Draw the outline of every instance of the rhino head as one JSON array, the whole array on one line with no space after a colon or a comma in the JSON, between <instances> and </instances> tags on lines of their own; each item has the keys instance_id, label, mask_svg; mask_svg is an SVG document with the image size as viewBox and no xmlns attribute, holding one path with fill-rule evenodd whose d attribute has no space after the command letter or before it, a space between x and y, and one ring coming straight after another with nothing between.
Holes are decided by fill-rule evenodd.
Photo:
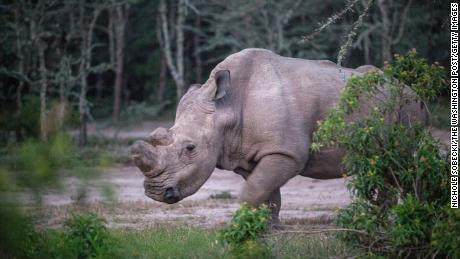
<instances>
[{"instance_id":1,"label":"rhino head","mask_svg":"<svg viewBox=\"0 0 460 259\"><path fill-rule=\"evenodd\" d=\"M230 73L227 69L216 72L204 85L192 85L180 101L176 113L174 126L169 129L158 128L150 134L148 141L139 140L131 146L131 155L135 164L145 175L144 186L146 196L158 201L173 204L195 193L208 179L215 168L222 143L222 133L216 113L216 104L225 94L225 90L230 84Z\"/></svg>"}]
</instances>

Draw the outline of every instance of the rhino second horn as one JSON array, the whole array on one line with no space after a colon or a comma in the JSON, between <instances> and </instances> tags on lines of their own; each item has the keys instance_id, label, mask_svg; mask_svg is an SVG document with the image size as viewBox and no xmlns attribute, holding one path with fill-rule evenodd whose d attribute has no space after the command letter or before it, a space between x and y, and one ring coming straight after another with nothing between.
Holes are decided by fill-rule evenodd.
<instances>
[{"instance_id":1,"label":"rhino second horn","mask_svg":"<svg viewBox=\"0 0 460 259\"><path fill-rule=\"evenodd\" d=\"M170 145L173 141L171 132L167 129L162 127L160 127L158 128L150 134L149 139L153 146L161 145L163 146Z\"/></svg>"}]
</instances>

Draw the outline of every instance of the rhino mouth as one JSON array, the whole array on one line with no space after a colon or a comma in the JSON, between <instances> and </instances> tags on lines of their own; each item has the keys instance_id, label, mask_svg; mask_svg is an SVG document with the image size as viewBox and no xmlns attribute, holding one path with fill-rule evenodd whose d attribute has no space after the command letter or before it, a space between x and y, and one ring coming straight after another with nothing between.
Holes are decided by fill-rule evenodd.
<instances>
[{"instance_id":1,"label":"rhino mouth","mask_svg":"<svg viewBox=\"0 0 460 259\"><path fill-rule=\"evenodd\" d=\"M156 201L162 202L170 204L176 203L180 201L182 197L178 188L174 186L171 186L151 181L150 179L145 179L144 182L144 188L145 192L144 192L146 196Z\"/></svg>"}]
</instances>

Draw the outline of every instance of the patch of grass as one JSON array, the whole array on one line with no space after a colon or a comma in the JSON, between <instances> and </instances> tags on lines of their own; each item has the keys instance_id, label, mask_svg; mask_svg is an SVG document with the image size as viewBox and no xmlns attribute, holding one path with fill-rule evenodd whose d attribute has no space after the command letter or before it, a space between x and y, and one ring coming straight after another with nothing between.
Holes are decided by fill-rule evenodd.
<instances>
[{"instance_id":1,"label":"patch of grass","mask_svg":"<svg viewBox=\"0 0 460 259\"><path fill-rule=\"evenodd\" d=\"M217 241L217 232L210 230L204 230L193 228L174 226L166 226L143 230L112 230L112 236L121 243L118 244L121 258L240 258L231 253L228 247ZM260 245L264 244L270 248L272 258L312 258L349 257L357 255L357 251L348 247L333 234L319 234L307 236L295 233L277 233L275 232L264 237Z\"/></svg>"},{"instance_id":2,"label":"patch of grass","mask_svg":"<svg viewBox=\"0 0 460 259\"><path fill-rule=\"evenodd\" d=\"M344 258L356 256L358 252L349 248L333 234L325 233L306 235L300 233L280 232L267 233L261 237L260 242L245 242L245 253L233 253L229 246L218 241L218 230L206 230L180 225L174 225L168 224L140 230L126 229L106 229L100 219L91 214L83 214L71 217L64 228L60 229L35 232L31 227L23 231L4 232L8 233L17 233L20 243L9 243L7 248L12 249L10 255L19 258L109 258L210 258L310 258Z\"/></svg>"},{"instance_id":3,"label":"patch of grass","mask_svg":"<svg viewBox=\"0 0 460 259\"><path fill-rule=\"evenodd\" d=\"M210 195L210 199L236 199L236 197L232 195L229 191L224 191Z\"/></svg>"},{"instance_id":4,"label":"patch of grass","mask_svg":"<svg viewBox=\"0 0 460 259\"><path fill-rule=\"evenodd\" d=\"M114 237L121 242L120 244L122 253L121 258L231 258L224 246L216 242L217 238L215 232L207 231L191 228L185 228L166 226L152 229L136 231L124 230L115 230L112 232Z\"/></svg>"},{"instance_id":5,"label":"patch of grass","mask_svg":"<svg viewBox=\"0 0 460 259\"><path fill-rule=\"evenodd\" d=\"M273 249L271 249L272 253L275 258L350 258L358 255L358 251L349 247L334 234L324 234L306 235L291 233L276 234L276 233L267 238L267 245Z\"/></svg>"},{"instance_id":6,"label":"patch of grass","mask_svg":"<svg viewBox=\"0 0 460 259\"><path fill-rule=\"evenodd\" d=\"M327 215L319 215L321 216L313 217L293 218L286 219L283 224L290 225L327 225L333 223L334 219L334 217Z\"/></svg>"}]
</instances>

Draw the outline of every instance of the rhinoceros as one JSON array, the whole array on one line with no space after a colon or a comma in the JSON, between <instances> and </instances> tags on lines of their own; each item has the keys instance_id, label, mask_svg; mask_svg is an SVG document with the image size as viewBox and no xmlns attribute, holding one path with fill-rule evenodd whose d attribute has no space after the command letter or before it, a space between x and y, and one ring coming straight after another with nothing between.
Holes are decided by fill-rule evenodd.
<instances>
[{"instance_id":1,"label":"rhinoceros","mask_svg":"<svg viewBox=\"0 0 460 259\"><path fill-rule=\"evenodd\" d=\"M191 85L178 104L174 125L170 129L158 128L150 134L148 141L138 141L131 147L132 157L136 165L145 175L144 187L146 196L161 202L175 203L195 193L208 179L216 167L220 169L230 170L244 177L245 183L242 189L240 200L254 206L266 204L271 208L273 221L277 222L281 204L280 189L287 181L298 175L319 179L329 179L342 177L340 166L344 153L341 149L329 148L311 154L309 150L317 122L325 117L329 109L337 102L340 91L345 85L344 76L348 78L353 74L359 75L375 67L364 66L357 69L344 68L341 73L334 62L321 60L307 60L280 56L268 50L260 49L246 49L229 56L215 67L204 84Z\"/></svg>"}]
</instances>

